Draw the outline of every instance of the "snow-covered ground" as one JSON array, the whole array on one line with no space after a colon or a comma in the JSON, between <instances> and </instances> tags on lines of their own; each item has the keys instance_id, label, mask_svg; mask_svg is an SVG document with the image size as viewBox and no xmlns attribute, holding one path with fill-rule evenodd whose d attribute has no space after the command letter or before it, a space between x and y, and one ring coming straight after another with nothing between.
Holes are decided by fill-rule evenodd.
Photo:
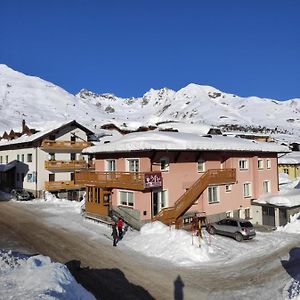
<instances>
[{"instance_id":1,"label":"snow-covered ground","mask_svg":"<svg viewBox=\"0 0 300 300\"><path fill-rule=\"evenodd\" d=\"M275 231L270 233L257 232L256 239L239 243L232 239L219 236L212 236L203 231L203 239L199 240L197 236L192 233L168 227L159 222L150 223L142 227L140 232L128 229L122 241L118 243L118 248L122 251L137 253L150 257L159 264L175 264L185 267L196 268L203 265L215 267L219 265L227 264L257 257L277 247L282 246L289 242L299 239L300 227L300 213L291 218L291 222ZM64 265L52 262L49 258L41 255L30 257L14 253L1 251L0 256L0 299L5 295L11 295L13 299L93 299L92 295L83 289L74 279ZM33 210L43 211L44 221L50 225L62 227L71 231L75 230L93 240L113 245L110 237L111 227L82 218L80 212L82 203L55 198L49 193L45 199L37 199L17 204L29 206ZM284 299L300 299L300 270L286 285L284 292ZM289 260L293 257L285 257L281 259Z\"/></svg>"}]
</instances>

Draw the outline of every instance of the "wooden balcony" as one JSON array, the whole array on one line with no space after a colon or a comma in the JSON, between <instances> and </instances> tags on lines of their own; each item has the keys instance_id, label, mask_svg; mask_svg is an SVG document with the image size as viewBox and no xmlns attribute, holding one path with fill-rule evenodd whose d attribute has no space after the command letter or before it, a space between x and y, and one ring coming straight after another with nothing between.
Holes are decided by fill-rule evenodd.
<instances>
[{"instance_id":1,"label":"wooden balcony","mask_svg":"<svg viewBox=\"0 0 300 300\"><path fill-rule=\"evenodd\" d=\"M108 172L86 171L79 171L75 173L75 180L76 184L83 185L92 185L103 188L121 188L133 190L138 190L142 191L148 189L156 188L162 186L162 177L160 172Z\"/></svg>"},{"instance_id":2,"label":"wooden balcony","mask_svg":"<svg viewBox=\"0 0 300 300\"><path fill-rule=\"evenodd\" d=\"M45 190L50 191L70 190L80 189L84 188L84 186L79 184L75 184L75 182L73 181L47 181L49 182L45 182Z\"/></svg>"},{"instance_id":3,"label":"wooden balcony","mask_svg":"<svg viewBox=\"0 0 300 300\"><path fill-rule=\"evenodd\" d=\"M88 163L84 160L76 160L68 161L56 160L53 160L49 161L45 161L45 169L49 170L50 171L73 171L77 170L86 169L88 168Z\"/></svg>"},{"instance_id":4,"label":"wooden balcony","mask_svg":"<svg viewBox=\"0 0 300 300\"><path fill-rule=\"evenodd\" d=\"M68 141L54 140L56 141L50 140L43 140L43 141L41 145L41 149L47 152L52 153L77 153L81 152L84 148L91 146L91 142L81 141Z\"/></svg>"}]
</instances>

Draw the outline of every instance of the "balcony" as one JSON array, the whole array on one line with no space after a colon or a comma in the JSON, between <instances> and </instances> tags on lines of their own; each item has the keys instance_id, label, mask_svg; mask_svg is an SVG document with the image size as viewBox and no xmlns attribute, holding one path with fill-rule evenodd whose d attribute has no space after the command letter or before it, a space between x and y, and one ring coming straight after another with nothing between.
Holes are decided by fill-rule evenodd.
<instances>
[{"instance_id":1,"label":"balcony","mask_svg":"<svg viewBox=\"0 0 300 300\"><path fill-rule=\"evenodd\" d=\"M79 184L75 184L75 182L73 181L47 181L49 182L45 182L45 190L50 191L70 190L74 190L83 188L84 186Z\"/></svg>"},{"instance_id":2,"label":"balcony","mask_svg":"<svg viewBox=\"0 0 300 300\"><path fill-rule=\"evenodd\" d=\"M160 172L108 172L86 171L79 171L75 173L75 180L76 184L83 185L93 185L102 188L122 188L126 189L143 191L147 189L162 187L162 177Z\"/></svg>"},{"instance_id":3,"label":"balcony","mask_svg":"<svg viewBox=\"0 0 300 300\"><path fill-rule=\"evenodd\" d=\"M49 140L43 140L42 144L41 145L41 149L47 152L52 153L80 153L83 149L88 147L92 145L91 144L90 142L82 141L69 141Z\"/></svg>"},{"instance_id":4,"label":"balcony","mask_svg":"<svg viewBox=\"0 0 300 300\"><path fill-rule=\"evenodd\" d=\"M53 172L58 171L62 171L64 172L77 170L86 169L88 168L88 163L84 160L74 160L68 161L56 160L53 160L49 161L45 161L45 169L46 169Z\"/></svg>"}]
</instances>

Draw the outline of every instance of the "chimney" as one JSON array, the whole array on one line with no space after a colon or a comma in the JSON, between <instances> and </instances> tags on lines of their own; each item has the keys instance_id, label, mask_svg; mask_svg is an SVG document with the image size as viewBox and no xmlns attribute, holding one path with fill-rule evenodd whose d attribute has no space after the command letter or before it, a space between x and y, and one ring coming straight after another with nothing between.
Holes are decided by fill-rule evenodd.
<instances>
[{"instance_id":1,"label":"chimney","mask_svg":"<svg viewBox=\"0 0 300 300\"><path fill-rule=\"evenodd\" d=\"M26 132L25 131L26 122L24 118L22 121L22 133Z\"/></svg>"}]
</instances>

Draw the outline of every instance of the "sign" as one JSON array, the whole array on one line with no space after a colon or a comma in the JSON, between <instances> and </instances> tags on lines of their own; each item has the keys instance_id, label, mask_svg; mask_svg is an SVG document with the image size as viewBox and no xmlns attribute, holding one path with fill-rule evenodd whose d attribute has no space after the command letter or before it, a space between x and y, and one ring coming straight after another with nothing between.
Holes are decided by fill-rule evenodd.
<instances>
[{"instance_id":1,"label":"sign","mask_svg":"<svg viewBox=\"0 0 300 300\"><path fill-rule=\"evenodd\" d=\"M150 188L162 187L162 177L160 172L147 172L149 173L144 173L144 185L145 189Z\"/></svg>"}]
</instances>

